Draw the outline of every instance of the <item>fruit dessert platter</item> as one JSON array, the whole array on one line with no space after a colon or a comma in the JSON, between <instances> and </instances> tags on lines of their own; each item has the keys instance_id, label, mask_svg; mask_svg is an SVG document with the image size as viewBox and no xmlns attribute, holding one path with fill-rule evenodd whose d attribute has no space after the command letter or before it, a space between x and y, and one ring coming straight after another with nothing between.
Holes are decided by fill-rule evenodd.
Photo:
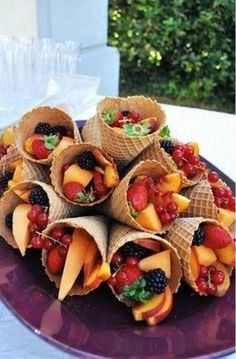
<instances>
[{"instance_id":1,"label":"fruit dessert platter","mask_svg":"<svg viewBox=\"0 0 236 359\"><path fill-rule=\"evenodd\" d=\"M134 321L155 325L168 318L174 306L182 279L188 284L193 294L203 300L203 296L222 297L229 291L230 279L235 263L235 252L233 227L235 223L235 198L230 188L220 179L218 174L209 170L201 158L198 144L194 142L184 143L171 137L164 112L158 103L141 95L124 98L105 98L98 104L96 113L81 129L81 137L76 123L64 109L45 107L36 108L24 115L14 129L6 131L1 140L18 154L0 166L1 197L0 202L0 234L3 240L23 257L21 261L30 261L34 254L39 260L38 264L59 300L67 302L73 295L74 305L79 296L95 291L103 284L128 312L132 314Z\"/></svg>"}]
</instances>

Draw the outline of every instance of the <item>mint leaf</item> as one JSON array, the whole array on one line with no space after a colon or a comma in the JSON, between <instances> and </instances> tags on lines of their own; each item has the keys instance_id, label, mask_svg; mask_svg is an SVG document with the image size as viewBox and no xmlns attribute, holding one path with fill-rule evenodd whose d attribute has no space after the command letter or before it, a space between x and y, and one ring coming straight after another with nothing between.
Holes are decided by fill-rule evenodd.
<instances>
[{"instance_id":1,"label":"mint leaf","mask_svg":"<svg viewBox=\"0 0 236 359\"><path fill-rule=\"evenodd\" d=\"M47 136L45 135L42 140L43 140L44 143L46 148L50 150L56 149L55 148L57 145L59 141L59 139L57 135L51 135Z\"/></svg>"},{"instance_id":2,"label":"mint leaf","mask_svg":"<svg viewBox=\"0 0 236 359\"><path fill-rule=\"evenodd\" d=\"M128 202L128 205L130 213L133 218L136 218L137 217L139 213L133 209L133 208L130 202Z\"/></svg>"},{"instance_id":3,"label":"mint leaf","mask_svg":"<svg viewBox=\"0 0 236 359\"><path fill-rule=\"evenodd\" d=\"M160 137L170 137L170 130L168 126L168 125L164 127L163 127L159 134Z\"/></svg>"},{"instance_id":4,"label":"mint leaf","mask_svg":"<svg viewBox=\"0 0 236 359\"><path fill-rule=\"evenodd\" d=\"M92 192L88 193L84 191L77 193L78 202L85 203L90 203L94 201L95 199L95 197Z\"/></svg>"},{"instance_id":5,"label":"mint leaf","mask_svg":"<svg viewBox=\"0 0 236 359\"><path fill-rule=\"evenodd\" d=\"M123 293L119 296L123 299L130 299L135 301L144 303L148 301L153 295L154 294L150 292L145 289L146 283L145 279L144 278L140 278L132 283L132 284L128 286L129 285L124 286L123 291Z\"/></svg>"},{"instance_id":6,"label":"mint leaf","mask_svg":"<svg viewBox=\"0 0 236 359\"><path fill-rule=\"evenodd\" d=\"M116 121L118 113L118 111L119 110L112 108L108 110L104 110L102 113L102 116L104 121L107 125L111 125L112 123Z\"/></svg>"},{"instance_id":7,"label":"mint leaf","mask_svg":"<svg viewBox=\"0 0 236 359\"><path fill-rule=\"evenodd\" d=\"M134 123L127 123L129 124L125 124L123 127L125 133L130 136L145 136L149 134L151 130L151 128L149 124L145 123L146 124Z\"/></svg>"}]
</instances>

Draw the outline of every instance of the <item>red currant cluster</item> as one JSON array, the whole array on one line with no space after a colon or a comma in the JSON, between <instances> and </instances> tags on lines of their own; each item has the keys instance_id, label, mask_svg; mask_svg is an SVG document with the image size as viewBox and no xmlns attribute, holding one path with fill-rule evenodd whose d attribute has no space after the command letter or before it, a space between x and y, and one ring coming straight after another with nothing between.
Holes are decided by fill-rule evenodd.
<instances>
[{"instance_id":1,"label":"red currant cluster","mask_svg":"<svg viewBox=\"0 0 236 359\"><path fill-rule=\"evenodd\" d=\"M11 146L9 145L5 146L4 144L0 143L0 159L7 154L7 149Z\"/></svg>"},{"instance_id":2,"label":"red currant cluster","mask_svg":"<svg viewBox=\"0 0 236 359\"><path fill-rule=\"evenodd\" d=\"M132 111L119 111L116 119L111 125L111 127L118 127L123 128L123 126L127 123L135 123L139 122L140 118L140 114L138 112Z\"/></svg>"},{"instance_id":3,"label":"red currant cluster","mask_svg":"<svg viewBox=\"0 0 236 359\"><path fill-rule=\"evenodd\" d=\"M236 209L236 200L231 189L228 187L212 187L212 191L213 193L216 206L221 208L228 209L231 211L235 211ZM216 171L212 171L208 173L208 181L212 184L217 183L219 179L219 175Z\"/></svg>"},{"instance_id":4,"label":"red currant cluster","mask_svg":"<svg viewBox=\"0 0 236 359\"><path fill-rule=\"evenodd\" d=\"M205 162L200 161L200 157L199 156L194 154L194 150L192 146L188 144L177 144L174 146L174 150L172 154L172 157L178 168L181 169L186 177L191 178L195 177L197 174L205 171L207 166Z\"/></svg>"},{"instance_id":5,"label":"red currant cluster","mask_svg":"<svg viewBox=\"0 0 236 359\"><path fill-rule=\"evenodd\" d=\"M223 272L218 270L212 265L208 267L204 266L205 265L200 265L200 274L198 279L196 283L198 288L201 293L205 293L208 295L215 295L217 290L217 285L221 285L224 282L225 276Z\"/></svg>"},{"instance_id":6,"label":"red currant cluster","mask_svg":"<svg viewBox=\"0 0 236 359\"><path fill-rule=\"evenodd\" d=\"M43 239L37 232L39 232L45 229L48 223L48 215L45 210L41 205L36 204L32 206L32 207L28 213L27 216L30 222L28 227L30 235L31 235L31 244L33 248L37 249L41 249L43 245L44 240Z\"/></svg>"},{"instance_id":7,"label":"red currant cluster","mask_svg":"<svg viewBox=\"0 0 236 359\"><path fill-rule=\"evenodd\" d=\"M161 221L164 225L168 224L176 219L178 206L177 205L173 200L172 192L161 193L156 190L155 191L151 196L152 202L154 203L155 209Z\"/></svg>"},{"instance_id":8,"label":"red currant cluster","mask_svg":"<svg viewBox=\"0 0 236 359\"><path fill-rule=\"evenodd\" d=\"M119 270L111 277L110 278L108 282L111 286L115 287L117 291L121 293L125 285L129 285L142 276L142 273L138 267L138 259L135 257L127 257L126 261L124 261L124 259L122 255L118 252L113 256L113 257L111 262L113 266L118 267L119 267Z\"/></svg>"}]
</instances>

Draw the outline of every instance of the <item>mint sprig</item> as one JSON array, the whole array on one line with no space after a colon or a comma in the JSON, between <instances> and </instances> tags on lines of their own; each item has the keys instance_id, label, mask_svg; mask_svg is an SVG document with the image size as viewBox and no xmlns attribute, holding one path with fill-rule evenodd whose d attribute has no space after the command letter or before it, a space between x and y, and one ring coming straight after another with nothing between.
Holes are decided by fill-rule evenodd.
<instances>
[{"instance_id":1,"label":"mint sprig","mask_svg":"<svg viewBox=\"0 0 236 359\"><path fill-rule=\"evenodd\" d=\"M45 135L42 139L46 148L49 150L54 150L57 145L59 141L59 139L57 135L53 135L51 134L48 136Z\"/></svg>"},{"instance_id":2,"label":"mint sprig","mask_svg":"<svg viewBox=\"0 0 236 359\"><path fill-rule=\"evenodd\" d=\"M95 200L95 196L93 195L92 190L90 193L84 192L86 191L82 191L77 194L77 201L81 203L90 203L94 201Z\"/></svg>"},{"instance_id":3,"label":"mint sprig","mask_svg":"<svg viewBox=\"0 0 236 359\"><path fill-rule=\"evenodd\" d=\"M128 204L128 205L130 213L133 218L136 218L137 217L139 213L133 209L132 205L129 201Z\"/></svg>"},{"instance_id":4,"label":"mint sprig","mask_svg":"<svg viewBox=\"0 0 236 359\"><path fill-rule=\"evenodd\" d=\"M164 126L160 132L159 135L161 137L170 137L170 130L168 126L169 125L165 126Z\"/></svg>"},{"instance_id":5,"label":"mint sprig","mask_svg":"<svg viewBox=\"0 0 236 359\"><path fill-rule=\"evenodd\" d=\"M146 123L145 124L135 123L127 123L129 124L125 124L123 127L125 133L130 136L145 136L147 135L151 132L151 128L150 124Z\"/></svg>"},{"instance_id":6,"label":"mint sprig","mask_svg":"<svg viewBox=\"0 0 236 359\"><path fill-rule=\"evenodd\" d=\"M102 115L104 122L108 125L110 125L116 121L118 113L118 111L119 110L112 108L108 110L104 110L102 113Z\"/></svg>"},{"instance_id":7,"label":"mint sprig","mask_svg":"<svg viewBox=\"0 0 236 359\"><path fill-rule=\"evenodd\" d=\"M124 286L122 294L120 295L121 299L130 299L134 301L144 303L148 301L153 295L154 294L150 292L145 289L146 285L146 282L144 278L140 278L132 283L132 284L128 286Z\"/></svg>"}]
</instances>

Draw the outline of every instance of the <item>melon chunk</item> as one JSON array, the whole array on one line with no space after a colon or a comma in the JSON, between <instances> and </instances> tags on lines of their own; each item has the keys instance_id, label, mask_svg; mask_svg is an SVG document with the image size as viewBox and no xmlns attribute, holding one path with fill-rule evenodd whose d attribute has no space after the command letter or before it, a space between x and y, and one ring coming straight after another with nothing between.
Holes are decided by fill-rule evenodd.
<instances>
[{"instance_id":1,"label":"melon chunk","mask_svg":"<svg viewBox=\"0 0 236 359\"><path fill-rule=\"evenodd\" d=\"M15 170L17 166L21 164L22 163L22 159L18 159L14 161L9 164L8 167L10 170Z\"/></svg>"},{"instance_id":2,"label":"melon chunk","mask_svg":"<svg viewBox=\"0 0 236 359\"><path fill-rule=\"evenodd\" d=\"M200 272L200 266L194 245L193 247L192 245L191 250L190 263L190 267L192 275L193 281L196 281L198 279Z\"/></svg>"},{"instance_id":3,"label":"melon chunk","mask_svg":"<svg viewBox=\"0 0 236 359\"><path fill-rule=\"evenodd\" d=\"M169 249L152 255L140 260L139 265L138 265L141 271L147 272L151 270L160 268L161 269L165 272L167 278L171 278L171 254Z\"/></svg>"},{"instance_id":4,"label":"melon chunk","mask_svg":"<svg viewBox=\"0 0 236 359\"><path fill-rule=\"evenodd\" d=\"M235 264L235 243L232 239L232 242L228 245L223 248L217 249L214 250L217 257L219 261L230 266L234 266Z\"/></svg>"},{"instance_id":5,"label":"melon chunk","mask_svg":"<svg viewBox=\"0 0 236 359\"><path fill-rule=\"evenodd\" d=\"M87 250L87 253L86 258L84 264L84 286L86 286L86 281L87 283L88 278L94 269L96 264L99 252L98 249L96 242L93 240L92 240Z\"/></svg>"},{"instance_id":6,"label":"melon chunk","mask_svg":"<svg viewBox=\"0 0 236 359\"><path fill-rule=\"evenodd\" d=\"M29 196L32 190L30 189L31 190L26 190L14 189L14 193L20 197L24 202L29 203Z\"/></svg>"},{"instance_id":7,"label":"melon chunk","mask_svg":"<svg viewBox=\"0 0 236 359\"><path fill-rule=\"evenodd\" d=\"M162 193L169 192L173 192L177 193L180 191L181 183L181 175L178 173L172 173L167 175L166 175L159 179L157 186L157 187Z\"/></svg>"},{"instance_id":8,"label":"melon chunk","mask_svg":"<svg viewBox=\"0 0 236 359\"><path fill-rule=\"evenodd\" d=\"M93 177L93 172L88 170L82 169L77 163L73 164L65 171L64 176L63 186L70 182L77 182L86 187L92 179Z\"/></svg>"},{"instance_id":9,"label":"melon chunk","mask_svg":"<svg viewBox=\"0 0 236 359\"><path fill-rule=\"evenodd\" d=\"M226 227L228 227L228 228L233 224L236 219L236 213L227 209L220 208L219 211L219 222Z\"/></svg>"},{"instance_id":10,"label":"melon chunk","mask_svg":"<svg viewBox=\"0 0 236 359\"><path fill-rule=\"evenodd\" d=\"M216 255L212 249L204 246L202 245L198 246L194 246L194 249L198 258L199 264L203 265L208 266L212 265L217 259Z\"/></svg>"},{"instance_id":11,"label":"melon chunk","mask_svg":"<svg viewBox=\"0 0 236 359\"><path fill-rule=\"evenodd\" d=\"M21 204L17 205L13 213L13 217L12 224L13 222L12 230L14 238L23 257L25 255L26 249L30 241L30 234L28 230L28 226L30 222L27 216L27 215L30 210L32 206L29 204L23 203L25 204Z\"/></svg>"},{"instance_id":12,"label":"melon chunk","mask_svg":"<svg viewBox=\"0 0 236 359\"><path fill-rule=\"evenodd\" d=\"M74 230L72 237L72 242L69 246L63 271L61 279L59 292L58 299L63 300L69 292L73 286L83 267L87 253L88 248L91 242L92 238L84 229L78 228Z\"/></svg>"},{"instance_id":13,"label":"melon chunk","mask_svg":"<svg viewBox=\"0 0 236 359\"><path fill-rule=\"evenodd\" d=\"M161 230L162 228L162 224L156 212L154 205L151 203L149 203L143 210L139 212L138 216L136 217L136 221L143 227L149 230L155 231L157 232Z\"/></svg>"},{"instance_id":14,"label":"melon chunk","mask_svg":"<svg viewBox=\"0 0 236 359\"><path fill-rule=\"evenodd\" d=\"M111 188L115 187L119 182L119 176L117 171L115 167L114 166L106 165L105 170L104 176L104 180L103 180L106 187Z\"/></svg>"},{"instance_id":15,"label":"melon chunk","mask_svg":"<svg viewBox=\"0 0 236 359\"><path fill-rule=\"evenodd\" d=\"M186 211L191 201L191 200L188 199L188 198L177 193L173 193L172 196L173 200L177 205L178 206L177 209L177 213L180 213Z\"/></svg>"},{"instance_id":16,"label":"melon chunk","mask_svg":"<svg viewBox=\"0 0 236 359\"><path fill-rule=\"evenodd\" d=\"M13 179L16 183L21 182L22 180L22 165L21 163L17 165L14 172Z\"/></svg>"}]
</instances>

